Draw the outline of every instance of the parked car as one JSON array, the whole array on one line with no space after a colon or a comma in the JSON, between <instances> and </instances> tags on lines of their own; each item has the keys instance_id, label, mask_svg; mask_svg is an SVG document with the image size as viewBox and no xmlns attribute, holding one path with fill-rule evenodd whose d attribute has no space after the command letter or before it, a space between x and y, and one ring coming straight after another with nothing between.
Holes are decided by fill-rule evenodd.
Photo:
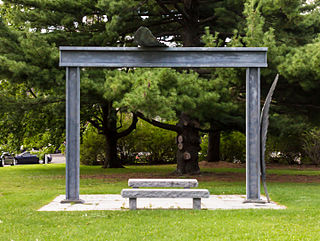
<instances>
[{"instance_id":1,"label":"parked car","mask_svg":"<svg viewBox=\"0 0 320 241\"><path fill-rule=\"evenodd\" d=\"M35 155L29 153L31 152L24 152L16 156L14 157L16 158L14 158L16 162L15 164L39 164L39 158Z\"/></svg>"},{"instance_id":2,"label":"parked car","mask_svg":"<svg viewBox=\"0 0 320 241\"><path fill-rule=\"evenodd\" d=\"M6 165L15 165L15 160L13 156L14 155L12 155L8 152L3 152L1 156L0 157L0 167L4 167Z\"/></svg>"}]
</instances>

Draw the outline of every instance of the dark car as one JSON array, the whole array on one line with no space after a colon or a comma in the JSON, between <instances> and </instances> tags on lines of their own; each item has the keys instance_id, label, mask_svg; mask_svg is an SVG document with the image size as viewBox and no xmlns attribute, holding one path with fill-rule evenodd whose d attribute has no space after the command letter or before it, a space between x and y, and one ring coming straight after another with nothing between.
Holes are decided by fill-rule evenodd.
<instances>
[{"instance_id":1,"label":"dark car","mask_svg":"<svg viewBox=\"0 0 320 241\"><path fill-rule=\"evenodd\" d=\"M35 155L29 153L31 152L24 152L16 156L14 157L16 158L14 158L16 162L15 164L39 164L39 158Z\"/></svg>"},{"instance_id":2,"label":"dark car","mask_svg":"<svg viewBox=\"0 0 320 241\"><path fill-rule=\"evenodd\" d=\"M15 165L15 160L13 156L14 155L12 155L8 152L3 152L1 156L0 157L0 167L2 167L6 165Z\"/></svg>"}]
</instances>

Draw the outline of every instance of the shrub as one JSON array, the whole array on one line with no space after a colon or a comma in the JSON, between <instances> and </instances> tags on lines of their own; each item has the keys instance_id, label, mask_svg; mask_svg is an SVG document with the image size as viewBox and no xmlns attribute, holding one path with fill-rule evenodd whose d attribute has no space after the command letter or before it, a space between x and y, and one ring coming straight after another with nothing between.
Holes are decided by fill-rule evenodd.
<instances>
[{"instance_id":1,"label":"shrub","mask_svg":"<svg viewBox=\"0 0 320 241\"><path fill-rule=\"evenodd\" d=\"M199 161L205 161L207 157L208 145L208 134L206 134L201 137L201 145L200 143L201 150L199 154Z\"/></svg>"},{"instance_id":2,"label":"shrub","mask_svg":"<svg viewBox=\"0 0 320 241\"><path fill-rule=\"evenodd\" d=\"M140 162L152 164L159 163L171 163L176 161L176 145L175 141L176 133L172 131L165 130L154 126L140 119L137 124L137 128L129 135L123 138L118 141L118 150L120 150L121 158L124 163L133 163ZM142 158L136 159L135 157L139 155L139 153L143 153Z\"/></svg>"},{"instance_id":3,"label":"shrub","mask_svg":"<svg viewBox=\"0 0 320 241\"><path fill-rule=\"evenodd\" d=\"M301 117L297 116L293 117L285 115L274 114L270 116L270 127L269 125L266 153L266 161L286 164L301 164L301 161L305 159L303 155L303 133L310 128L305 119Z\"/></svg>"},{"instance_id":4,"label":"shrub","mask_svg":"<svg viewBox=\"0 0 320 241\"><path fill-rule=\"evenodd\" d=\"M320 130L319 128L315 128L304 134L303 149L307 157L312 163L317 165L320 164Z\"/></svg>"},{"instance_id":5,"label":"shrub","mask_svg":"<svg viewBox=\"0 0 320 241\"><path fill-rule=\"evenodd\" d=\"M38 151L31 151L31 154L33 154L37 155L39 159L44 161L45 157L46 154L50 154L54 153L56 148L54 147L56 146L51 145L43 148L42 148Z\"/></svg>"},{"instance_id":6,"label":"shrub","mask_svg":"<svg viewBox=\"0 0 320 241\"><path fill-rule=\"evenodd\" d=\"M221 154L221 159L222 161L235 162L239 162L244 163L246 159L246 138L244 134L240 132L236 131L232 131L234 132L223 132L221 136L220 150Z\"/></svg>"},{"instance_id":7,"label":"shrub","mask_svg":"<svg viewBox=\"0 0 320 241\"><path fill-rule=\"evenodd\" d=\"M245 135L240 132L236 131L232 131L234 132L221 132L220 147L220 157L221 161L234 162L245 162L246 146L245 148L246 143L246 139ZM201 161L206 160L208 147L208 136L207 134L203 136L202 135L201 151L199 154L199 161Z\"/></svg>"},{"instance_id":8,"label":"shrub","mask_svg":"<svg viewBox=\"0 0 320 241\"><path fill-rule=\"evenodd\" d=\"M82 136L82 142L80 148L80 162L85 165L99 165L103 163L105 159L105 150L106 142L104 136L100 134L99 135L97 131L93 126L89 125L88 125Z\"/></svg>"}]
</instances>

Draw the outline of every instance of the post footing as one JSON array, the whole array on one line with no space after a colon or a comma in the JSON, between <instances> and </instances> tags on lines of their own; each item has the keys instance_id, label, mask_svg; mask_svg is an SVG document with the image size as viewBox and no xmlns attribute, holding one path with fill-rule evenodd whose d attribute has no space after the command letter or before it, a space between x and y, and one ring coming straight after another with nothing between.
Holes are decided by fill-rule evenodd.
<instances>
[{"instance_id":1,"label":"post footing","mask_svg":"<svg viewBox=\"0 0 320 241\"><path fill-rule=\"evenodd\" d=\"M64 199L66 200L63 200L59 203L64 204L71 203L80 204L85 203L85 201L80 199L74 200L70 200Z\"/></svg>"},{"instance_id":2,"label":"post footing","mask_svg":"<svg viewBox=\"0 0 320 241\"><path fill-rule=\"evenodd\" d=\"M245 203L253 203L264 204L268 203L264 200L260 199L248 199L242 202Z\"/></svg>"}]
</instances>

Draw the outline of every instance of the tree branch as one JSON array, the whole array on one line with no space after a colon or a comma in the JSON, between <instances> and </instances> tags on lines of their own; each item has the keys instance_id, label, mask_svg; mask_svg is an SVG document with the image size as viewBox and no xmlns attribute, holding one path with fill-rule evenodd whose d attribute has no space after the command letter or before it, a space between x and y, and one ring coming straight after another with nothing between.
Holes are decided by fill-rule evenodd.
<instances>
[{"instance_id":1,"label":"tree branch","mask_svg":"<svg viewBox=\"0 0 320 241\"><path fill-rule=\"evenodd\" d=\"M156 1L160 7L164 10L164 14L167 14L173 18L177 20L177 22L181 24L182 25L184 25L183 21L179 20L175 15L176 14L174 14L165 6L166 5L162 3L161 0L156 0Z\"/></svg>"},{"instance_id":2,"label":"tree branch","mask_svg":"<svg viewBox=\"0 0 320 241\"><path fill-rule=\"evenodd\" d=\"M208 22L212 20L216 19L216 16L213 16L209 17L205 19L199 21L201 25L202 24Z\"/></svg>"},{"instance_id":3,"label":"tree branch","mask_svg":"<svg viewBox=\"0 0 320 241\"><path fill-rule=\"evenodd\" d=\"M124 137L128 135L135 129L136 129L136 125L138 121L138 120L137 116L134 114L133 113L133 117L131 125L125 130L119 133L117 133L117 137L118 139Z\"/></svg>"},{"instance_id":4,"label":"tree branch","mask_svg":"<svg viewBox=\"0 0 320 241\"><path fill-rule=\"evenodd\" d=\"M137 111L136 115L143 120L157 127L168 130L177 132L178 133L182 131L181 128L180 128L175 125L168 124L159 122L155 120L151 119L151 120L147 118L142 114L144 113L138 112Z\"/></svg>"},{"instance_id":5,"label":"tree branch","mask_svg":"<svg viewBox=\"0 0 320 241\"><path fill-rule=\"evenodd\" d=\"M191 20L190 16L186 13L187 12L183 10L185 9L183 9L176 3L174 3L175 8L179 11L177 12L180 12L186 19Z\"/></svg>"},{"instance_id":6,"label":"tree branch","mask_svg":"<svg viewBox=\"0 0 320 241\"><path fill-rule=\"evenodd\" d=\"M32 88L28 88L28 90L34 98L37 98L36 94L33 92Z\"/></svg>"},{"instance_id":7,"label":"tree branch","mask_svg":"<svg viewBox=\"0 0 320 241\"><path fill-rule=\"evenodd\" d=\"M120 114L120 125L121 126L117 127L117 130L121 128L122 128L123 124L122 119L122 111Z\"/></svg>"},{"instance_id":8,"label":"tree branch","mask_svg":"<svg viewBox=\"0 0 320 241\"><path fill-rule=\"evenodd\" d=\"M91 119L87 121L92 124L98 131L103 131L103 128L98 124L99 123Z\"/></svg>"}]
</instances>

